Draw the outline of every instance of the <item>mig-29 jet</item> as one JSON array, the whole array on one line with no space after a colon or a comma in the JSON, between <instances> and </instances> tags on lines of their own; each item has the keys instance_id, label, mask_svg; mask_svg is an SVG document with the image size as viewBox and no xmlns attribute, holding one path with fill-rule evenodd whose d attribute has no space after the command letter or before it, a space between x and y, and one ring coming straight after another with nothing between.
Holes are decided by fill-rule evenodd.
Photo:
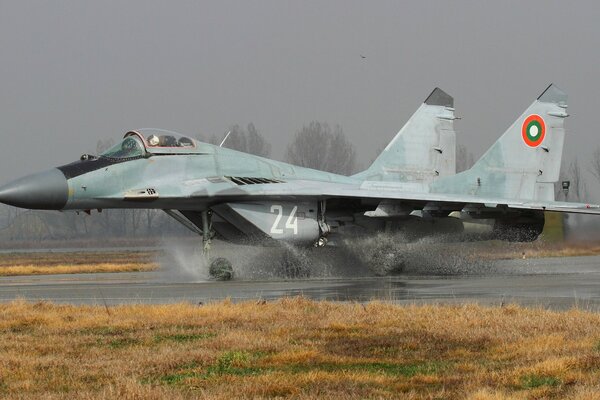
<instances>
[{"instance_id":1,"label":"mig-29 jet","mask_svg":"<svg viewBox=\"0 0 600 400\"><path fill-rule=\"evenodd\" d=\"M454 113L452 98L437 88L367 170L350 177L296 166L197 141L189 137L163 130L143 129L127 132L122 142L98 156L83 155L79 161L22 178L0 188L0 202L24 208L54 210L98 210L116 208L161 209L187 227L201 235L206 249L214 234L229 241L284 241L296 244L323 246L336 234L352 234L400 228L414 218L436 222L447 219L494 219L493 231L497 237L517 241L531 241L538 237L544 227L544 211L600 214L600 206L585 204L554 201L554 183L558 181L563 147L567 95L551 84L468 171L454 174L455 135L453 127ZM459 212L460 218L448 217Z\"/></svg>"}]
</instances>

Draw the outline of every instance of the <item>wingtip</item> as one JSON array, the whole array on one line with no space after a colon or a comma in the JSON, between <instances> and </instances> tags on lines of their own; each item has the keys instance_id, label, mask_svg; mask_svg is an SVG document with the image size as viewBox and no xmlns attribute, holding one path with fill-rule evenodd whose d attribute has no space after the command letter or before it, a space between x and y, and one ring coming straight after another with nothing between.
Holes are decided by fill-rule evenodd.
<instances>
[{"instance_id":1,"label":"wingtip","mask_svg":"<svg viewBox=\"0 0 600 400\"><path fill-rule=\"evenodd\" d=\"M454 107L454 101L453 97L449 95L440 88L436 87L426 99L423 103L430 105L443 106L450 107Z\"/></svg>"},{"instance_id":2,"label":"wingtip","mask_svg":"<svg viewBox=\"0 0 600 400\"><path fill-rule=\"evenodd\" d=\"M566 93L557 86L555 84L551 83L542 93L537 100L541 102L552 103L563 105L566 105L568 97Z\"/></svg>"}]
</instances>

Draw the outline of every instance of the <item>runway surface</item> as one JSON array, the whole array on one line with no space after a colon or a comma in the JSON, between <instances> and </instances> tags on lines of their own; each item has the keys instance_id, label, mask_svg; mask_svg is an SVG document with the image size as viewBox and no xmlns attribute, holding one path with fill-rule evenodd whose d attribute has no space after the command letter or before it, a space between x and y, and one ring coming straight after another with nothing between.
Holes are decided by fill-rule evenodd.
<instances>
[{"instance_id":1,"label":"runway surface","mask_svg":"<svg viewBox=\"0 0 600 400\"><path fill-rule=\"evenodd\" d=\"M452 303L475 302L482 304L518 303L523 305L562 309L574 307L596 310L600 308L600 256L584 257L553 258L522 260L508 260L495 262L488 268L463 274L434 275L413 273L390 277L367 277L278 280L253 280L224 282L200 281L172 277L163 272L136 273L20 276L0 278L0 301L9 301L21 298L34 301L45 300L60 303L89 304L161 303L183 302L202 303L230 298L235 301L250 299L271 299L287 296L301 295L312 298L345 301L366 301L376 299L401 303Z\"/></svg>"}]
</instances>

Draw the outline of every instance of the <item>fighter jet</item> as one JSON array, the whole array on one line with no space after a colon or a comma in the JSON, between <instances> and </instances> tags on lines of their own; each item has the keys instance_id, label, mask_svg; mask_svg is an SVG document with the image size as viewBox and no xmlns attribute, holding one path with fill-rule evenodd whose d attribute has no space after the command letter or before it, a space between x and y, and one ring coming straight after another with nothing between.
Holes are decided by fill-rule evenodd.
<instances>
[{"instance_id":1,"label":"fighter jet","mask_svg":"<svg viewBox=\"0 0 600 400\"><path fill-rule=\"evenodd\" d=\"M86 211L118 208L161 209L191 230L201 235L206 249L214 235L229 241L270 243L284 241L300 245L325 246L335 235L368 233L385 229L398 229L415 219L438 221L448 219L451 213L470 219L493 219L493 231L498 238L521 241L536 240L544 227L544 211L600 214L600 206L580 203L558 202L554 200L554 183L558 180L564 140L564 121L567 116L567 94L551 84L508 129L470 170L454 174L454 111L451 97L436 89L368 169L354 176L345 176L296 166L201 142L173 132L153 129L140 129L127 132L121 142L99 156L83 155L79 161L19 179L0 188L0 201L14 206L33 209ZM418 132L427 140L414 140Z\"/></svg>"}]
</instances>

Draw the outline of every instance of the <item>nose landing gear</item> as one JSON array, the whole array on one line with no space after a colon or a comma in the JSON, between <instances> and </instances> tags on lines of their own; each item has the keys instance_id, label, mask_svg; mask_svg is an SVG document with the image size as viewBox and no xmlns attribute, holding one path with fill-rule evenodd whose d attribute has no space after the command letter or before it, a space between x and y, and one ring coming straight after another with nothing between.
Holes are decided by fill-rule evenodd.
<instances>
[{"instance_id":1,"label":"nose landing gear","mask_svg":"<svg viewBox=\"0 0 600 400\"><path fill-rule=\"evenodd\" d=\"M212 212L209 210L205 210L201 212L202 225L203 247L203 255L207 261L210 257L210 253L212 236Z\"/></svg>"},{"instance_id":2,"label":"nose landing gear","mask_svg":"<svg viewBox=\"0 0 600 400\"><path fill-rule=\"evenodd\" d=\"M220 281L225 281L233 279L233 270L232 265L230 261L223 257L218 257L211 262L209 266L209 274L212 279Z\"/></svg>"},{"instance_id":3,"label":"nose landing gear","mask_svg":"<svg viewBox=\"0 0 600 400\"><path fill-rule=\"evenodd\" d=\"M326 246L328 242L328 238L324 236L322 236L315 242L314 247L324 247Z\"/></svg>"},{"instance_id":4,"label":"nose landing gear","mask_svg":"<svg viewBox=\"0 0 600 400\"><path fill-rule=\"evenodd\" d=\"M218 257L211 261L210 260L211 243L214 235L212 228L212 213L209 209L201 212L202 226L202 243L203 241L202 253L205 260L209 265L209 275L212 279L222 281L232 280L233 276L233 272L232 263L224 257Z\"/></svg>"}]
</instances>

